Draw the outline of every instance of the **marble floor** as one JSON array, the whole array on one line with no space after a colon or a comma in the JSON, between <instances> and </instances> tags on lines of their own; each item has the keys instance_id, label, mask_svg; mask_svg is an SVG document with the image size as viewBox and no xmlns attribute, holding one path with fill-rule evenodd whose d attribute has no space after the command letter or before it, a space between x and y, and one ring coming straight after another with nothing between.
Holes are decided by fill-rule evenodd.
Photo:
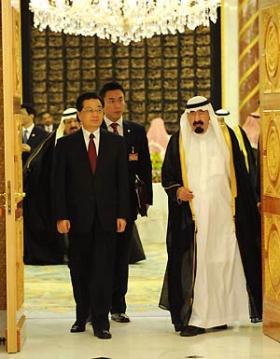
<instances>
[{"instance_id":1,"label":"marble floor","mask_svg":"<svg viewBox=\"0 0 280 359\"><path fill-rule=\"evenodd\" d=\"M194 358L217 359L280 359L280 344L263 335L261 323L254 325L248 322L238 326L232 326L227 330L219 332L213 332L190 338L184 338L175 333L170 322L169 313L158 308L158 302L166 260L164 225L160 221L153 223L144 218L139 224L138 228L146 254L146 260L130 267L129 291L127 296L128 306L128 313L131 318L131 323L125 324L111 323L112 339L104 341L94 337L90 325L85 333L71 334L69 330L74 321L74 305L69 277L69 272L67 266L26 266L25 277L25 312L27 316L26 329L26 339L21 353L7 355L0 344L0 359L138 359L175 359Z\"/></svg>"},{"instance_id":2,"label":"marble floor","mask_svg":"<svg viewBox=\"0 0 280 359\"><path fill-rule=\"evenodd\" d=\"M246 325L238 327L233 327L221 332L209 333L190 338L181 337L173 331L168 317L138 317L134 316L129 324L112 323L111 330L113 336L111 340L100 340L93 336L90 326L85 333L73 334L69 333L69 328L72 323L72 319L28 319L27 324L28 335L22 353L6 355L0 351L0 359L122 359L173 359L194 358L217 359L280 359L280 344L263 335L261 325Z\"/></svg>"}]
</instances>

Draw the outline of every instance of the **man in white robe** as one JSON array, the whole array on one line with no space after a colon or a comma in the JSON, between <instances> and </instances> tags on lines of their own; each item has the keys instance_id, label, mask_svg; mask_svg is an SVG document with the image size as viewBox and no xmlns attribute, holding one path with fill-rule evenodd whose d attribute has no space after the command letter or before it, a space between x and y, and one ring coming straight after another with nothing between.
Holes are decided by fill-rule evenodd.
<instances>
[{"instance_id":1,"label":"man in white robe","mask_svg":"<svg viewBox=\"0 0 280 359\"><path fill-rule=\"evenodd\" d=\"M190 336L204 333L207 328L226 328L227 324L237 320L246 320L251 315L249 311L249 298L247 290L247 282L251 280L247 270L247 280L246 280L237 237L235 217L236 201L240 178L236 178L232 152L232 143L227 127L224 132L218 122L211 105L205 97L197 96L188 101L186 110L181 119L178 148L181 173L181 184L178 174L174 168L177 162L175 148L171 143L167 152L162 174L164 186L169 196L169 211L178 210L175 206L188 205L191 212L194 242L191 247L185 250L186 255L193 250L192 268L193 272L189 297L191 302L190 308L186 312L184 303L179 310L180 314L176 316L176 312L164 305L161 297L161 306L166 307L171 311L172 320L176 330L181 331L181 336ZM170 218L168 232L174 232L171 241L168 234L169 258L167 271L174 271L175 265L174 254L176 250L170 250L179 240L188 241L188 233L183 234L178 232L178 228L174 230L174 221ZM167 273L169 290L167 296L173 296L172 291L174 278ZM184 273L185 260L183 255L181 264L177 267ZM245 181L249 181L243 159ZM256 247L256 266L259 262L258 251ZM247 241L254 241L253 234ZM185 283L179 291L184 292ZM179 224L184 232L184 225ZM240 242L244 243L244 239L240 238ZM174 203L174 195L177 203Z\"/></svg>"}]
</instances>

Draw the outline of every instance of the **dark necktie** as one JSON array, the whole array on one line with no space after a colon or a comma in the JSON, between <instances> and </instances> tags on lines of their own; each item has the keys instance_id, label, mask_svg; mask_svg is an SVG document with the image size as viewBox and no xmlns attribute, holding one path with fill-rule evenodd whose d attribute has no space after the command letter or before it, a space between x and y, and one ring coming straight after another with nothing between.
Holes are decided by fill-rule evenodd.
<instances>
[{"instance_id":1,"label":"dark necktie","mask_svg":"<svg viewBox=\"0 0 280 359\"><path fill-rule=\"evenodd\" d=\"M96 148L93 138L94 140L95 135L91 133L89 137L90 138L89 142L88 151L88 155L91 168L93 174L95 173L96 167L97 157Z\"/></svg>"},{"instance_id":2,"label":"dark necktie","mask_svg":"<svg viewBox=\"0 0 280 359\"><path fill-rule=\"evenodd\" d=\"M23 139L22 140L24 144L26 144L28 140L27 134L28 136L28 131L26 128L23 133Z\"/></svg>"},{"instance_id":3,"label":"dark necktie","mask_svg":"<svg viewBox=\"0 0 280 359\"><path fill-rule=\"evenodd\" d=\"M119 124L117 123L113 123L109 125L112 127L114 133L119 135L118 128Z\"/></svg>"}]
</instances>

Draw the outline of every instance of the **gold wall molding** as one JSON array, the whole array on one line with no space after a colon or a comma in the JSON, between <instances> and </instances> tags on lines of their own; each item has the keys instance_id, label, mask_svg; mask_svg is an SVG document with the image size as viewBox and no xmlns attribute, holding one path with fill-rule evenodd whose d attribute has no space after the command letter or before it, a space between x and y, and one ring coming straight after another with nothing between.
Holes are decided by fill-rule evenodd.
<instances>
[{"instance_id":1,"label":"gold wall molding","mask_svg":"<svg viewBox=\"0 0 280 359\"><path fill-rule=\"evenodd\" d=\"M259 26L258 22L259 18L258 0L244 0L246 1L239 0L239 10L238 14L239 18L239 90L239 105L240 123L243 124L250 113L256 111L259 106Z\"/></svg>"},{"instance_id":2,"label":"gold wall molding","mask_svg":"<svg viewBox=\"0 0 280 359\"><path fill-rule=\"evenodd\" d=\"M242 101L239 108L240 110L240 111L246 106L247 106L249 101L257 95L258 95L259 91L259 84L257 84L246 96Z\"/></svg>"}]
</instances>

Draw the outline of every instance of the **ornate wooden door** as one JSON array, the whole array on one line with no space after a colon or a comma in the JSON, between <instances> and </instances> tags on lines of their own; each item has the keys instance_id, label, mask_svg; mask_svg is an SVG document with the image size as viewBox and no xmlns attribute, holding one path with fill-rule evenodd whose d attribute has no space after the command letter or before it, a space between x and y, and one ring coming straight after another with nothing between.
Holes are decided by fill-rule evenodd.
<instances>
[{"instance_id":1,"label":"ornate wooden door","mask_svg":"<svg viewBox=\"0 0 280 359\"><path fill-rule=\"evenodd\" d=\"M261 63L260 78L261 126L261 164L262 186L262 201L263 273L264 303L264 315L263 328L265 334L279 341L280 341L280 5L279 0L260 0L260 55Z\"/></svg>"},{"instance_id":2,"label":"ornate wooden door","mask_svg":"<svg viewBox=\"0 0 280 359\"><path fill-rule=\"evenodd\" d=\"M1 177L0 190L1 208L0 217L0 271L1 275L0 290L0 310L1 314L0 336L6 338L6 345L8 353L13 353L20 350L23 340L23 330L25 318L23 312L23 236L22 201L23 197L22 186L21 145L21 129L20 106L22 93L21 68L21 39L19 1L1 0L1 44L0 49L1 53L0 64L0 113L1 141L0 154L1 160L0 173Z\"/></svg>"}]
</instances>

